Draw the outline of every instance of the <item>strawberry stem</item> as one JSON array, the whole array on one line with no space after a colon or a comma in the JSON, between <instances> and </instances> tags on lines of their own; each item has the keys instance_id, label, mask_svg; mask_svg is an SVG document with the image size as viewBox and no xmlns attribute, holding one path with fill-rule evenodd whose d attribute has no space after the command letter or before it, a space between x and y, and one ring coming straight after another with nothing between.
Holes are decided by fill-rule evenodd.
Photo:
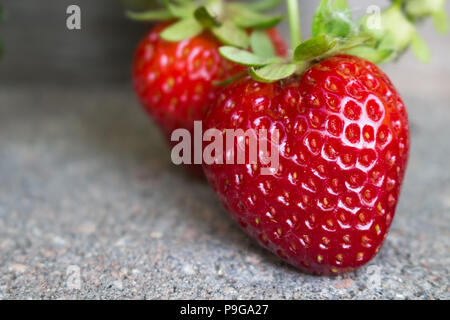
<instances>
[{"instance_id":1,"label":"strawberry stem","mask_svg":"<svg viewBox=\"0 0 450 320\"><path fill-rule=\"evenodd\" d=\"M300 18L300 11L298 3L298 0L287 0L287 7L289 23L290 32L291 46L293 49L297 47L302 41L301 27Z\"/></svg>"}]
</instances>

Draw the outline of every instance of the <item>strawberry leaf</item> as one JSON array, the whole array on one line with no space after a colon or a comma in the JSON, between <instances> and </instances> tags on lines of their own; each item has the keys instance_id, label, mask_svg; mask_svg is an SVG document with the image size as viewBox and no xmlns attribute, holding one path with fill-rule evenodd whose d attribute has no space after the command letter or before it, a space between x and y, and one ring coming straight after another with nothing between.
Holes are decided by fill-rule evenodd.
<instances>
[{"instance_id":1,"label":"strawberry leaf","mask_svg":"<svg viewBox=\"0 0 450 320\"><path fill-rule=\"evenodd\" d=\"M164 5L171 13L174 16L181 19L187 18L192 16L196 8L195 4L189 1L181 1L183 2L178 1L178 5L171 4L169 0L162 0L162 1Z\"/></svg>"},{"instance_id":2,"label":"strawberry leaf","mask_svg":"<svg viewBox=\"0 0 450 320\"><path fill-rule=\"evenodd\" d=\"M376 45L376 41L375 40L372 36L364 34L362 34L357 36L353 36L349 38L343 39L339 39L337 44L334 48L330 50L332 54L336 54L341 52L345 52L354 48L362 46L366 46L366 47L370 46L374 47Z\"/></svg>"},{"instance_id":3,"label":"strawberry leaf","mask_svg":"<svg viewBox=\"0 0 450 320\"><path fill-rule=\"evenodd\" d=\"M355 28L355 26L352 20L351 11L349 6L346 0L322 0L313 18L312 37L326 34L333 37L342 37L340 38L348 37Z\"/></svg>"},{"instance_id":4,"label":"strawberry leaf","mask_svg":"<svg viewBox=\"0 0 450 320\"><path fill-rule=\"evenodd\" d=\"M255 67L250 68L250 75L256 80L262 82L274 82L288 77L294 74L297 70L297 66L293 64L272 64L258 69L253 68Z\"/></svg>"},{"instance_id":5,"label":"strawberry leaf","mask_svg":"<svg viewBox=\"0 0 450 320\"><path fill-rule=\"evenodd\" d=\"M242 28L259 28L264 29L271 28L277 25L281 21L282 17L280 16L273 16L267 15L251 10L245 6L237 3L229 4L229 9L231 14L231 18L236 25Z\"/></svg>"},{"instance_id":6,"label":"strawberry leaf","mask_svg":"<svg viewBox=\"0 0 450 320\"><path fill-rule=\"evenodd\" d=\"M395 53L393 50L383 49L376 49L372 47L368 46L360 46L346 51L347 54L358 56L365 59L370 61L373 63L378 64L383 63L390 59L394 54Z\"/></svg>"},{"instance_id":7,"label":"strawberry leaf","mask_svg":"<svg viewBox=\"0 0 450 320\"><path fill-rule=\"evenodd\" d=\"M409 0L404 2L404 8L410 17L415 18L423 18L432 14L439 11L445 11L446 0Z\"/></svg>"},{"instance_id":8,"label":"strawberry leaf","mask_svg":"<svg viewBox=\"0 0 450 320\"><path fill-rule=\"evenodd\" d=\"M158 0L163 5L163 9L153 9L152 11L138 12L128 11L127 16L133 20L142 21L156 21L173 20L172 25L162 32L160 36L165 40L174 42L184 40L196 36L205 30L209 31L223 44L229 46L234 46L239 48L248 49L250 45L250 37L248 33L248 29L264 29L273 27L281 20L281 16L272 16L263 14L257 11L268 9L280 3L280 0L268 0L258 1L248 4L235 3L222 0ZM262 42L261 46L266 45Z\"/></svg>"},{"instance_id":9,"label":"strawberry leaf","mask_svg":"<svg viewBox=\"0 0 450 320\"><path fill-rule=\"evenodd\" d=\"M161 38L167 41L175 42L184 40L195 36L201 33L203 29L202 25L194 18L187 18L179 21L170 26L163 31L160 35Z\"/></svg>"},{"instance_id":10,"label":"strawberry leaf","mask_svg":"<svg viewBox=\"0 0 450 320\"><path fill-rule=\"evenodd\" d=\"M251 3L246 4L246 8L247 7L252 10L259 11L268 11L273 9L279 6L281 2L281 0L257 0L259 1L254 1Z\"/></svg>"},{"instance_id":11,"label":"strawberry leaf","mask_svg":"<svg viewBox=\"0 0 450 320\"><path fill-rule=\"evenodd\" d=\"M253 66L258 67L263 66L280 61L280 58L267 58L261 57L253 53L233 47L228 46L224 46L219 49L219 53L220 51L221 56L231 61L242 65L249 66Z\"/></svg>"},{"instance_id":12,"label":"strawberry leaf","mask_svg":"<svg viewBox=\"0 0 450 320\"><path fill-rule=\"evenodd\" d=\"M220 24L215 16L209 11L207 7L203 6L197 9L194 14L196 19L200 23L206 28L218 27Z\"/></svg>"},{"instance_id":13,"label":"strawberry leaf","mask_svg":"<svg viewBox=\"0 0 450 320\"><path fill-rule=\"evenodd\" d=\"M431 59L431 53L427 45L424 40L420 37L418 33L416 33L414 37L412 39L411 46L414 53L416 57L420 60L425 63L429 63Z\"/></svg>"},{"instance_id":14,"label":"strawberry leaf","mask_svg":"<svg viewBox=\"0 0 450 320\"><path fill-rule=\"evenodd\" d=\"M268 58L276 56L274 47L271 40L268 36L266 32L258 30L257 30L252 33L252 34L250 39L252 51L259 56Z\"/></svg>"},{"instance_id":15,"label":"strawberry leaf","mask_svg":"<svg viewBox=\"0 0 450 320\"><path fill-rule=\"evenodd\" d=\"M329 1L327 0L322 0L317 8L313 18L312 29L312 36L317 36L326 33L325 27L326 17L328 14L328 9Z\"/></svg>"},{"instance_id":16,"label":"strawberry leaf","mask_svg":"<svg viewBox=\"0 0 450 320\"><path fill-rule=\"evenodd\" d=\"M212 33L224 44L230 46L234 46L240 48L248 48L250 44L250 40L246 32L236 26L232 22L227 21L220 26L211 29Z\"/></svg>"},{"instance_id":17,"label":"strawberry leaf","mask_svg":"<svg viewBox=\"0 0 450 320\"><path fill-rule=\"evenodd\" d=\"M416 32L416 27L404 13L401 5L401 1L395 1L392 6L381 12L377 25L374 25L375 21L371 21L371 17L368 15L362 19L361 32L370 35L375 41L373 44L373 48L377 50L388 50L394 52L388 60L392 60L397 57L409 47Z\"/></svg>"},{"instance_id":18,"label":"strawberry leaf","mask_svg":"<svg viewBox=\"0 0 450 320\"><path fill-rule=\"evenodd\" d=\"M448 32L449 28L449 19L446 12L443 10L439 10L432 15L433 22L435 27L438 32L442 34L446 34Z\"/></svg>"},{"instance_id":19,"label":"strawberry leaf","mask_svg":"<svg viewBox=\"0 0 450 320\"><path fill-rule=\"evenodd\" d=\"M308 40L304 42L297 47L294 52L294 62L298 62L307 61L318 58L324 55L336 46L337 42L335 39L331 39L328 35L319 35Z\"/></svg>"},{"instance_id":20,"label":"strawberry leaf","mask_svg":"<svg viewBox=\"0 0 450 320\"><path fill-rule=\"evenodd\" d=\"M220 21L224 12L224 6L222 0L208 0L205 5L200 7L196 9L194 14L198 21L204 25L206 29L207 28L217 27L220 26Z\"/></svg>"}]
</instances>

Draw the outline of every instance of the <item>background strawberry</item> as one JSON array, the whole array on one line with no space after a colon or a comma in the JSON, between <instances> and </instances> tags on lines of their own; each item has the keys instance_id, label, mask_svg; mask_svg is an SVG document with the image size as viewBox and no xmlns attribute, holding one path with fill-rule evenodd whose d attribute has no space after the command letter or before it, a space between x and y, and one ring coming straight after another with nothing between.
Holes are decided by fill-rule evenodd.
<instances>
[{"instance_id":1,"label":"background strawberry","mask_svg":"<svg viewBox=\"0 0 450 320\"><path fill-rule=\"evenodd\" d=\"M257 31L257 36L253 37L249 27L270 27L277 23L280 19L255 13L245 6L242 10L247 10L253 14L253 21L222 21L216 20L216 15L209 15L208 7L201 7L197 8L188 2L186 7L178 7L168 4L168 11L158 12L153 11L141 14L130 14L134 18L141 20L152 20L159 17L165 18L169 17L178 18L180 22L170 23L160 23L145 36L137 48L133 65L133 82L138 97L144 108L153 118L169 140L174 129L183 128L193 132L193 124L195 120L202 120L205 113L215 100L219 87L216 83L224 81L244 71L244 68L221 57L219 53L219 47L224 43L230 43L244 47L249 47L261 32ZM271 41L277 55L283 56L287 55L287 47L279 33L274 29L268 29L263 33L266 38L259 41ZM202 174L201 166L191 166L197 174ZM224 10L237 10L235 6L230 7L224 6Z\"/></svg>"},{"instance_id":2,"label":"background strawberry","mask_svg":"<svg viewBox=\"0 0 450 320\"><path fill-rule=\"evenodd\" d=\"M407 163L409 146L409 132L407 115L403 102L387 77L380 69L368 61L350 56L336 56L314 65L299 79L295 77L274 83L261 83L248 78L233 84L224 91L217 106L211 110L205 121L205 128L230 129L278 129L281 134L280 147L280 171L274 176L261 176L258 166L244 165L217 165L205 166L205 171L208 179L224 205L244 229L266 247L290 263L303 270L319 274L331 274L350 271L368 262L379 250L394 216Z\"/></svg>"},{"instance_id":3,"label":"background strawberry","mask_svg":"<svg viewBox=\"0 0 450 320\"><path fill-rule=\"evenodd\" d=\"M211 33L205 32L197 36L177 42L171 42L161 39L160 34L169 24L159 24L146 35L137 48L133 65L133 82L139 99L146 110L150 113L166 135L170 136L173 130L180 128L192 129L194 120L201 120L209 106L215 101L217 90L221 88L213 83L228 79L244 70L241 66L231 62L221 57L218 50L221 44ZM274 28L267 31L279 55L286 55L287 47L280 35Z\"/></svg>"},{"instance_id":4,"label":"background strawberry","mask_svg":"<svg viewBox=\"0 0 450 320\"><path fill-rule=\"evenodd\" d=\"M248 76L228 86L221 94L216 106L209 111L205 121L205 129L217 128L221 133L228 129L254 129L261 139L265 139L258 130L265 129L272 133L277 129L281 135L279 144L270 140L270 144L275 145L280 155L279 171L266 176L261 174L263 158L256 164L239 165L235 164L205 164L204 169L208 179L224 206L246 231L263 245L286 261L305 271L317 274L336 274L351 271L368 262L380 249L393 219L408 160L410 138L407 112L401 98L388 78L376 65L368 61L385 62L396 58L411 44L420 60L429 60L429 50L418 36L414 24L404 11L401 1L394 1L390 7L381 13L381 28L374 30L367 27L365 17L358 23L353 22L348 4L343 0L332 1L322 0L313 20L312 39L302 41L296 0L287 0L291 31L291 42L294 49L292 59L269 60L263 55L228 46L220 47L220 53L229 60L250 67Z\"/></svg>"}]
</instances>

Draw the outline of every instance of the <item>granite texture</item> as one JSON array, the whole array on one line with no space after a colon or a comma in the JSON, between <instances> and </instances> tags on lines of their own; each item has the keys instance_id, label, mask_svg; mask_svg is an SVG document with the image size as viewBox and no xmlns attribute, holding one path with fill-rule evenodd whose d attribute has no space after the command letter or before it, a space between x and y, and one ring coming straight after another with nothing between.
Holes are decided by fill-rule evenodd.
<instances>
[{"instance_id":1,"label":"granite texture","mask_svg":"<svg viewBox=\"0 0 450 320\"><path fill-rule=\"evenodd\" d=\"M428 25L422 29L435 53L433 63L428 66L417 63L409 53L397 64L391 64L385 68L403 96L409 111L412 125L412 148L408 171L397 213L386 243L376 258L366 267L353 273L336 277L315 277L300 273L260 247L243 233L220 206L208 185L185 174L184 170L171 164L168 151L159 133L140 108L129 85L80 84L67 87L52 80L45 84L7 81L0 85L0 299L92 299L96 298L153 299L252 299L450 299L450 76L450 37L438 37Z\"/></svg>"},{"instance_id":2,"label":"granite texture","mask_svg":"<svg viewBox=\"0 0 450 320\"><path fill-rule=\"evenodd\" d=\"M405 97L411 117L413 143L409 168L397 214L385 246L367 268L335 278L309 276L298 272L258 246L243 233L220 207L208 185L186 175L183 169L171 165L168 151L156 129L147 119L135 101L131 88L127 87L89 89L44 86L32 88L0 87L0 298L193 298L279 298L283 299L324 298L449 298L450 228L450 127L449 92L442 91L443 96L426 98L409 95ZM81 270L81 289L71 289L67 268L74 265Z\"/></svg>"}]
</instances>

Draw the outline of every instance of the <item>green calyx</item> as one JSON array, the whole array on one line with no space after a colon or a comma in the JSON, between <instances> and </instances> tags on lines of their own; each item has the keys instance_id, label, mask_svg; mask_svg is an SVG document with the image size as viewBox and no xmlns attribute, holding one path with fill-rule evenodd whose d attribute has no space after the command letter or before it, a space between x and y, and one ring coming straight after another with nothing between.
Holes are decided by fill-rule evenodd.
<instances>
[{"instance_id":1,"label":"green calyx","mask_svg":"<svg viewBox=\"0 0 450 320\"><path fill-rule=\"evenodd\" d=\"M431 54L425 42L419 35L414 23L419 19L442 14L446 0L394 0L391 6L384 10L374 6L369 7L366 15L356 21L352 17L351 8L346 0L322 0L313 18L312 37L305 41L301 40L300 25L298 11L298 0L287 0L288 15L291 32L291 42L294 49L292 55L289 59L276 58L271 50L271 56L262 54L252 45L253 54L241 48L222 47L220 52L223 57L232 61L249 67L249 74L256 80L262 82L274 82L288 77L294 74L301 74L313 64L323 59L339 54L350 54L364 58L375 63L384 63L396 59L410 46L418 58L426 63L430 60Z\"/></svg>"},{"instance_id":2,"label":"green calyx","mask_svg":"<svg viewBox=\"0 0 450 320\"><path fill-rule=\"evenodd\" d=\"M282 17L265 14L264 11L269 10L280 4L280 0L268 0L256 1L244 4L235 2L227 2L223 0L205 0L201 1L179 0L161 0L161 8L143 12L136 12L128 11L127 16L136 21L174 21L174 23L165 29L160 36L167 41L178 41L185 40L200 34L206 30L210 31L220 41L225 45L248 49L251 43L251 36L249 36L247 30L252 29L257 30L270 28L275 26L281 21Z\"/></svg>"},{"instance_id":3,"label":"green calyx","mask_svg":"<svg viewBox=\"0 0 450 320\"><path fill-rule=\"evenodd\" d=\"M376 63L384 63L395 58L411 44L412 40L417 33L414 24L406 18L400 5L394 3L391 7L379 13L375 12L371 15L363 17L361 21L361 31L371 36L377 42L372 47L356 48L352 52L349 52L369 59ZM380 52L388 52L389 50L390 54L380 54ZM363 53L368 52L370 55L366 57Z\"/></svg>"},{"instance_id":4,"label":"green calyx","mask_svg":"<svg viewBox=\"0 0 450 320\"><path fill-rule=\"evenodd\" d=\"M394 0L392 5L388 8L380 13L378 20L375 15L363 17L361 25L361 30L366 33L371 35L376 41L375 45L370 48L364 47L352 49L349 53L361 56L370 60L376 63L384 63L396 59L406 50L411 47L417 58L423 62L428 63L431 58L431 53L428 47L417 31L416 22L432 16L437 30L445 34L448 30L448 20L445 10L446 0Z\"/></svg>"},{"instance_id":5,"label":"green calyx","mask_svg":"<svg viewBox=\"0 0 450 320\"><path fill-rule=\"evenodd\" d=\"M449 19L445 10L446 0L405 0L404 3L404 8L409 18L414 21L429 17L430 16L432 17L435 27L437 31L443 34L447 33L449 29Z\"/></svg>"}]
</instances>

